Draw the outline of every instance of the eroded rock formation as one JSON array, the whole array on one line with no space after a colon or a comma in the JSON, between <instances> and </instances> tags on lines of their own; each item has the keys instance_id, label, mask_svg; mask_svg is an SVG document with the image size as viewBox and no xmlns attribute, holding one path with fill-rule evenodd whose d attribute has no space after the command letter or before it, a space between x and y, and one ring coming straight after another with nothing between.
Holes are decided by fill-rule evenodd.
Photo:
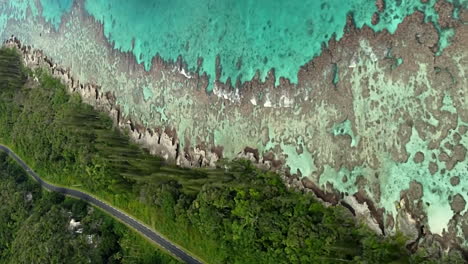
<instances>
[{"instance_id":1,"label":"eroded rock formation","mask_svg":"<svg viewBox=\"0 0 468 264\"><path fill-rule=\"evenodd\" d=\"M437 5L440 27L455 30L449 46L445 47L434 24L424 22L424 14L418 12L406 18L394 34L384 31L376 33L366 26L357 30L350 16L343 38L338 41L332 39L320 55L298 69L298 84L293 84L283 77L276 88L274 70L270 71L264 82L258 77L244 83L216 82L213 94L207 94L204 88L208 82L206 75L189 71L181 58L175 62L166 62L155 56L151 71L145 71L131 54L114 51L103 35L101 24L81 12L77 5L58 31L47 30L46 23L9 24L7 29L44 51L26 46L12 38L5 44L21 49L26 65L34 67L46 67L73 91L79 92L85 101L109 113L120 128L130 130L132 138L154 153L183 166L213 166L221 158L244 157L267 169L274 169L283 173L286 184L297 189L309 191L330 204L344 203L378 232L386 235L401 230L413 239L412 248L420 244L437 243L443 248L465 248L468 235L468 215L465 202L468 198L467 163L468 132L467 53L468 27L464 21L468 12L462 8L458 19L452 18L453 6L441 0ZM50 46L50 38L67 45ZM384 1L377 1L380 13L385 8Z\"/></svg>"}]
</instances>

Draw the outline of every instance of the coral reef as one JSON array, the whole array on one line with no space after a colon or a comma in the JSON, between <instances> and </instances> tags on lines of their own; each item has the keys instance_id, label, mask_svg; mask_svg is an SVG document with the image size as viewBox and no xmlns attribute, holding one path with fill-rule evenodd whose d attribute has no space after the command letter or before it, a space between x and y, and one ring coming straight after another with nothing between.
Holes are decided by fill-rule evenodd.
<instances>
[{"instance_id":1,"label":"coral reef","mask_svg":"<svg viewBox=\"0 0 468 264\"><path fill-rule=\"evenodd\" d=\"M331 39L319 55L298 69L297 84L285 78L276 79L274 70L269 71L264 80L257 74L253 79L243 82L228 79L224 82L215 81L212 93L205 93L209 80L206 74L190 71L182 57L175 61L165 61L160 56L153 57L151 70L147 71L130 52L124 53L115 50L106 38L102 24L84 12L78 2L55 31L44 19L7 23L4 32L17 36L34 47L24 46L16 39L10 39L6 44L21 49L26 65L47 67L74 91L80 93L85 101L110 113L118 126L129 130L133 139L156 154L183 166L214 166L219 159L241 157L250 159L259 166L283 172L288 186L314 192L316 196L331 204L343 203L379 233L390 234L400 230L412 238L411 248L425 243L439 244L441 248L466 248L468 233L468 181L467 153L468 141L468 108L467 77L468 52L465 44L468 40L467 9L459 9L459 20L453 17L453 4L440 0L435 7L439 15L437 24L425 21L425 15L419 11L407 16L393 33L386 30L376 32L367 26L357 29L352 17L348 17L343 37L339 40ZM377 1L378 17L387 8L383 1ZM447 29L451 37L442 42L441 29ZM223 64L218 64L218 76Z\"/></svg>"}]
</instances>

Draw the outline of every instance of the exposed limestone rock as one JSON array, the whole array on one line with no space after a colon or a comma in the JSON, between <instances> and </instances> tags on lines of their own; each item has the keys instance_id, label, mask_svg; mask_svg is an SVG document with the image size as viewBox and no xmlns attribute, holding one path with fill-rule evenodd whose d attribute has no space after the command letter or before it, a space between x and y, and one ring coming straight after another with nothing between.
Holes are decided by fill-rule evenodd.
<instances>
[{"instance_id":1,"label":"exposed limestone rock","mask_svg":"<svg viewBox=\"0 0 468 264\"><path fill-rule=\"evenodd\" d=\"M372 216L372 214L368 207L367 203L359 203L355 197L351 196L346 196L343 200L353 208L357 219L366 223L372 230L378 234L382 235L383 234L381 229L377 221Z\"/></svg>"},{"instance_id":2,"label":"exposed limestone rock","mask_svg":"<svg viewBox=\"0 0 468 264\"><path fill-rule=\"evenodd\" d=\"M362 200L347 193L337 193L338 184L318 183L327 165L332 171L351 170L363 165L376 170L383 167L383 161L378 153L389 153L394 161L402 163L414 160L426 169L428 164L432 176L445 173L465 158L462 149L447 151L450 155L438 157L444 151L443 140L456 127L458 119L468 120L463 111L453 114L447 111L441 111L442 101L440 96L420 96L427 93L429 84L433 86L436 93L441 86L451 97L455 108L463 110L464 98L460 87L445 89L452 80L451 74L459 78L464 72L458 72L444 56L434 57L439 38L433 24L423 23L424 15L418 12L405 20L394 35L384 32L376 34L366 27L361 30L354 28L352 18L348 19L347 33L339 42L332 40L323 54L301 68L298 73L299 85L294 85L284 78L280 79L281 89L274 89L274 71L270 72L264 82L256 78L243 84L241 95L233 90L230 84L216 83L215 92L223 100L217 101L191 90L198 103L194 108L198 110L203 105L222 102L222 106L236 105L243 120L258 106L263 106L257 119L268 118L270 113L276 114L273 121L257 131L245 130L241 133L242 137L235 137L234 144L261 131L263 146L279 138L266 128L276 126L284 130L285 117L293 119L291 113L278 108L290 109L292 105L301 105L300 113L326 113L327 117L321 120L310 117L315 123L298 127L295 135L304 135L304 144L293 153L284 155L279 146L265 152L255 151L256 146L243 142L239 143L240 149L231 152L230 158L238 156L249 159L263 167L283 172L287 162L285 157L300 156L312 151L314 171L309 176L304 169L291 168L291 173L282 176L288 186L313 193L330 204L338 204L343 196L358 200L358 206L365 206L369 211L368 217L373 217L380 231L388 234L394 231L394 227L404 225L398 222L412 223L404 211L402 220L390 210L380 211L381 192L389 186L380 186L379 175L373 182L374 172L366 179L362 179L359 189ZM123 114L113 95L102 93L99 86L83 83L67 69L63 69L40 52L15 42L10 44L20 48L27 65L48 68L54 76L59 78L73 91L80 93L86 102L109 113L118 127L130 131L132 139L151 151L182 166L193 167L215 165L216 161L223 157L223 149L216 151L215 141L205 131L201 132L200 140L195 140L192 131L192 137L186 137L171 124L171 130L161 127L146 127L138 123L138 115ZM156 70L147 73L152 77L171 72L177 73L176 79L170 79L176 83L184 81L196 83L197 87L203 87L205 78L192 73L186 81L181 66L167 65L157 58L154 63ZM382 82L376 82L384 76L385 83L415 83L414 96L410 98L392 91L382 95ZM422 149L411 158L405 146L414 134L428 142L431 154ZM440 68L439 79L420 82L412 79L420 73L422 67L428 67L427 75L432 76L436 68ZM142 70L130 59L114 54L116 58L121 59L130 77ZM329 129L335 123L342 123L347 120L351 124L347 134L331 135ZM414 201L418 206L411 207L411 219L418 221L427 221L420 211L420 201ZM332 83L333 65L340 68L340 82L333 89L321 83ZM356 178L349 174L339 177L340 183L354 184ZM283 144L298 145L291 137L284 137ZM386 75L370 74L366 68L377 69ZM384 102L396 103L407 102L400 107L393 108ZM464 31L457 29L455 38L463 38ZM461 135L467 132L466 126L461 125L458 130ZM384 1L376 1L380 12L384 7ZM370 111L354 111L360 104ZM265 96L259 99L255 91L265 91ZM446 160L445 166L434 162L439 158ZM367 113L386 113L374 117ZM191 114L196 122L205 122ZM199 116L208 116L206 110ZM389 177L380 172L380 178ZM307 138L304 132L314 135ZM171 93L179 94L175 88ZM193 142L182 144L183 140ZM453 148L461 142L454 142ZM411 233L415 230L406 228ZM459 40L453 43L464 43ZM358 104L355 99L361 100Z\"/></svg>"}]
</instances>

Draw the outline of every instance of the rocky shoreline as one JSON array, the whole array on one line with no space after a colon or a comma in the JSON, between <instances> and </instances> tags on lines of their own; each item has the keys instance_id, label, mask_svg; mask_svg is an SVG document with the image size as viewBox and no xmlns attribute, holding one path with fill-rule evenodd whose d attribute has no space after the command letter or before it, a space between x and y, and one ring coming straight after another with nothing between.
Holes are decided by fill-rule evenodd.
<instances>
[{"instance_id":1,"label":"rocky shoreline","mask_svg":"<svg viewBox=\"0 0 468 264\"><path fill-rule=\"evenodd\" d=\"M463 73L456 69L449 56L436 57L439 38L433 24L424 22L424 15L418 12L404 19L394 36L386 31L375 33L368 26L357 30L349 17L344 36L340 41L331 40L321 55L299 69L298 74L299 84L292 84L282 77L280 87L274 88L275 73L271 70L264 83L257 78L245 83L215 83L214 95L207 95L202 88L207 82L206 76L188 71L181 58L174 62L165 62L155 56L151 72L145 72L131 54L114 51L112 45L106 42L100 25L93 18L73 13L71 18L66 18L59 31L50 33L51 37L62 36L67 24L84 23L99 43L106 43L106 50L112 50L115 75L119 79L119 71L127 71L129 78L144 76L163 91L168 83L183 83L183 89L164 91L173 95L154 98L164 105L170 96L183 97L189 94L198 101L192 107L201 112L189 112L197 124L202 123L200 130L191 130L189 136L169 123L159 125L145 124L138 112L125 113L125 106L118 103L120 98L136 95L108 91L115 83L98 80L100 69L107 61L95 66L89 53L84 60L55 58L64 51L54 49L55 54L24 45L16 38L9 39L4 45L16 48L21 52L27 66L45 68L67 85L70 91L79 93L84 101L109 114L119 128L129 131L131 138L152 153L184 167L214 166L222 158L240 157L249 159L262 168L275 170L281 173L287 186L312 193L328 204L342 204L379 234L389 235L401 230L411 239L410 247L413 251L418 245L437 244L443 249L458 248L465 242L460 238L468 235L468 224L463 195L448 196L455 215L443 233L431 234L423 196L432 188L412 179L407 189L402 186L393 202L397 203L395 212L381 208L386 186L380 186L381 181L391 181L380 170L385 163L380 153L388 153L394 161L402 164L414 161L415 166L427 166L433 177L447 176L454 167L465 160L466 150L460 140L466 132L462 122L468 122L468 111L464 111L463 80L454 84L448 84ZM213 132L202 122L223 121L232 117L227 114L232 112L244 119L250 120L285 117L283 121L307 115L310 123L291 121L291 126L300 125L301 129L296 129L273 138L271 124L265 121L267 129L253 126L232 133L242 133L244 138L262 138L262 145L269 141L277 145L268 150L261 149L250 140L239 142L234 156L226 154L226 146L213 139ZM456 21L448 15L454 8L439 0L437 8L446 12L438 18L441 26L457 28L453 47L447 49L454 54L466 38L466 11L460 14L461 20ZM411 154L406 146L415 133L428 142L430 151L440 149L440 154L423 154L423 149ZM414 84L414 95L409 99L397 91L392 94L392 86L385 92L382 85L399 81ZM308 152L315 158L300 168L295 161L287 165L290 155L303 159ZM445 111L442 96L447 93L452 99L456 113ZM352 170L363 165L372 173L354 176ZM378 23L379 16L385 7L385 1L377 1L379 14L375 14L374 23ZM330 171L336 170L336 182L324 177L328 165ZM449 180L453 187L465 185L463 177L456 185L456 176L451 175ZM199 118L222 108L215 120ZM82 68L85 63L97 68L94 76ZM435 93L419 100L420 95L426 93L428 87L434 87ZM420 76L426 74L438 77L415 80L410 73ZM135 92L142 84L127 83L127 87ZM293 145L294 154L283 152L288 144ZM181 112L172 113L170 107L168 111L176 122ZM343 190L338 189L338 184L357 186ZM133 104L144 104L142 100L133 99ZM407 105L400 106L391 104L407 101ZM422 64L429 71L419 73ZM215 107L210 110L204 109L211 104ZM442 141L449 137L454 139L450 142ZM382 111L380 115L367 114ZM158 82L169 74L163 83ZM309 165L316 169L307 171ZM233 142L240 138L233 135ZM56 63L48 55L61 62ZM340 172L350 170L343 176ZM282 126L279 131L287 130ZM387 82L376 82L383 79Z\"/></svg>"},{"instance_id":2,"label":"rocky shoreline","mask_svg":"<svg viewBox=\"0 0 468 264\"><path fill-rule=\"evenodd\" d=\"M11 37L3 43L5 47L17 49L22 56L24 65L32 69L41 68L47 70L52 76L60 80L68 89L70 93L78 93L84 101L99 110L108 113L114 122L121 130L129 132L129 135L132 140L150 151L151 154L160 156L171 162L176 162L177 165L188 167L216 166L216 162L222 157L222 150L213 149L209 152L199 148L193 149L188 155L184 150L180 148L174 135L174 131L144 128L144 126L122 116L120 108L116 103L115 96L110 93L102 93L99 85L87 83L82 83L76 79L68 68L64 68L58 65L41 50L37 50L28 45L24 45L14 36ZM271 159L259 157L257 150L247 147L243 153L239 153L238 158L248 159L258 166L265 169L273 169L280 173L286 185L299 191L312 192L318 198L326 204L331 205L335 205L340 203L350 210L353 215L366 222L376 233L383 234L382 230L376 220L372 217L372 213L365 202L361 201L352 196L347 196L343 201L338 193L329 193L322 190L311 181L302 181L281 170L281 162L272 158ZM187 155L194 157L197 162L191 162L187 159Z\"/></svg>"},{"instance_id":3,"label":"rocky shoreline","mask_svg":"<svg viewBox=\"0 0 468 264\"><path fill-rule=\"evenodd\" d=\"M169 161L176 161L178 165L189 167L210 166L216 166L216 162L222 154L215 150L209 152L199 149L194 149L192 155L198 158L198 163L190 163L180 155L187 155L179 148L172 131L164 131L148 129L123 117L120 109L115 100L115 96L110 93L102 93L98 85L86 83L82 83L72 75L71 71L58 65L41 51L22 44L16 37L12 37L4 42L5 47L17 49L22 56L24 64L32 69L39 68L45 69L54 77L60 80L68 89L72 93L78 93L86 103L93 105L97 109L107 112L118 127L122 130L129 132L131 139L150 151L154 155L166 154L162 157ZM337 193L323 191L311 181L300 180L278 169L280 165L276 167L287 186L296 190L306 192L311 192L326 205L340 205L348 209L357 220L365 222L373 231L381 235L386 235L382 221L372 201L361 195L347 196ZM418 248L418 244L426 244L434 250L433 245L434 239L444 241L438 236L433 236L429 233L415 220L410 212L400 214L398 219L400 231L414 238L406 243L409 250L414 251ZM268 163L276 161L264 160L258 157L258 152L254 149L246 148L245 152L239 154L239 158L249 159L260 167L267 169L275 168ZM440 243L433 254L441 254L441 250L446 250L450 248L449 244ZM403 210L408 199L402 199L400 205ZM464 251L459 246L451 247ZM425 243L420 243L423 238Z\"/></svg>"}]
</instances>

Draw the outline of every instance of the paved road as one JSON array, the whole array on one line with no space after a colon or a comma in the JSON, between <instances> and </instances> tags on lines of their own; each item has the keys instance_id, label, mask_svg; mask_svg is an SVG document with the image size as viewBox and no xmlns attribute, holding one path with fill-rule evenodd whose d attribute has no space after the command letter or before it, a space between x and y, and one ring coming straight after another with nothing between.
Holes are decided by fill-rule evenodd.
<instances>
[{"instance_id":1,"label":"paved road","mask_svg":"<svg viewBox=\"0 0 468 264\"><path fill-rule=\"evenodd\" d=\"M140 222L111 206L83 192L75 190L52 185L44 181L15 154L12 150L5 146L0 145L0 150L2 150L8 154L17 161L20 166L43 187L49 190L71 196L85 201L98 207L117 218L139 232L143 234L148 238L180 259L189 264L200 264L202 263L187 253L176 246L168 240L162 237L157 233L150 229Z\"/></svg>"}]
</instances>

